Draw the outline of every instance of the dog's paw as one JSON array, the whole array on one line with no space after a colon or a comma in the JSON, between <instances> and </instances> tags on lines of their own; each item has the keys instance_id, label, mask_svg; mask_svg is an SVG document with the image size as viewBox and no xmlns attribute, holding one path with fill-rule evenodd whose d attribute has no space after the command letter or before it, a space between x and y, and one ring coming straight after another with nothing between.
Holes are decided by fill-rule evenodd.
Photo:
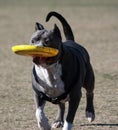
<instances>
[{"instance_id":1,"label":"dog's paw","mask_svg":"<svg viewBox=\"0 0 118 130\"><path fill-rule=\"evenodd\" d=\"M95 117L95 114L91 112L86 111L86 116L89 122L90 122L94 121Z\"/></svg>"},{"instance_id":2,"label":"dog's paw","mask_svg":"<svg viewBox=\"0 0 118 130\"><path fill-rule=\"evenodd\" d=\"M64 122L60 121L56 121L52 124L52 128L62 128L64 124Z\"/></svg>"}]
</instances>

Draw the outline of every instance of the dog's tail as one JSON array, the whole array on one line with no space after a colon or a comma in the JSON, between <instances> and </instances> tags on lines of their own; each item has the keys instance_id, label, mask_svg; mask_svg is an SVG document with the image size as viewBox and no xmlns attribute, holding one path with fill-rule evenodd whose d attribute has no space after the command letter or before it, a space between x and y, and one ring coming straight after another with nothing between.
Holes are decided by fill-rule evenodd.
<instances>
[{"instance_id":1,"label":"dog's tail","mask_svg":"<svg viewBox=\"0 0 118 130\"><path fill-rule=\"evenodd\" d=\"M46 18L46 22L50 20L49 19L53 16L54 16L59 19L63 27L64 35L65 33L66 40L70 40L74 41L74 36L72 30L70 26L65 19L65 18L56 12L52 12L48 13L48 14Z\"/></svg>"}]
</instances>

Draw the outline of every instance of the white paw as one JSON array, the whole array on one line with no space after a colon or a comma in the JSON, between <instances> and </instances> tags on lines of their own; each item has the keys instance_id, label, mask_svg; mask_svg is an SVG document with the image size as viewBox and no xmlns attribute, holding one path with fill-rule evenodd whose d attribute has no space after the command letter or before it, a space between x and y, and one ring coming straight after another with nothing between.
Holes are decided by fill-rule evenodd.
<instances>
[{"instance_id":1,"label":"white paw","mask_svg":"<svg viewBox=\"0 0 118 130\"><path fill-rule=\"evenodd\" d=\"M68 122L65 120L63 129L61 130L72 130L72 124Z\"/></svg>"},{"instance_id":2,"label":"white paw","mask_svg":"<svg viewBox=\"0 0 118 130\"><path fill-rule=\"evenodd\" d=\"M90 112L86 112L86 116L89 122L91 122L95 119L95 115L94 114Z\"/></svg>"},{"instance_id":3,"label":"white paw","mask_svg":"<svg viewBox=\"0 0 118 130\"><path fill-rule=\"evenodd\" d=\"M63 124L65 124L61 121L57 121L52 124L52 128L58 128L63 127Z\"/></svg>"}]
</instances>

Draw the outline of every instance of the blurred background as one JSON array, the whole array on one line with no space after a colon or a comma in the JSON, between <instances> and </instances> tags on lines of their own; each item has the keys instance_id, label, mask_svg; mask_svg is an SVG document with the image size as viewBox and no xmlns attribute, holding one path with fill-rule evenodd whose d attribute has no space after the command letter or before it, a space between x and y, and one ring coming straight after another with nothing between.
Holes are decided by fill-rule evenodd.
<instances>
[{"instance_id":1,"label":"blurred background","mask_svg":"<svg viewBox=\"0 0 118 130\"><path fill-rule=\"evenodd\" d=\"M62 26L56 18L52 18L47 24L45 21L46 15L51 11L56 11L61 14L65 17L72 28L75 38L76 42L82 45L87 49L89 53L91 58L91 62L94 68L96 79L95 99L96 119L92 124L88 124L87 120L85 118L85 91L83 90L83 94L81 102L74 121L73 129L76 130L80 129L83 130L117 130L118 128L118 0L58 0L60 1L54 0L0 0L0 130L38 130L37 123L35 117L35 108L33 100L33 93L32 89L31 82L32 59L27 57L19 56L12 53L11 48L13 45L20 44L25 44L29 42L31 36L34 31L35 22L39 22L44 25L48 30L52 29L55 23L60 27L64 42L65 38L63 34ZM57 107L49 103L47 103L45 110L51 124L56 116Z\"/></svg>"}]
</instances>

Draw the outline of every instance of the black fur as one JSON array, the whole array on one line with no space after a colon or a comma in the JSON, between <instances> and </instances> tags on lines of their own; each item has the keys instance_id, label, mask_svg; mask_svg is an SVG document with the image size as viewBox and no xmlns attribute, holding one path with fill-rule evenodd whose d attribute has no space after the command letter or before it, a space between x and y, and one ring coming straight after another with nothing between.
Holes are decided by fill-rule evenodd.
<instances>
[{"instance_id":1,"label":"black fur","mask_svg":"<svg viewBox=\"0 0 118 130\"><path fill-rule=\"evenodd\" d=\"M67 21L64 19L65 18L58 13L56 12L51 12L47 15L46 20L47 23L53 15L54 16L59 19L62 24L64 33L66 37L66 40L70 40L74 41L74 36L71 28Z\"/></svg>"}]
</instances>

